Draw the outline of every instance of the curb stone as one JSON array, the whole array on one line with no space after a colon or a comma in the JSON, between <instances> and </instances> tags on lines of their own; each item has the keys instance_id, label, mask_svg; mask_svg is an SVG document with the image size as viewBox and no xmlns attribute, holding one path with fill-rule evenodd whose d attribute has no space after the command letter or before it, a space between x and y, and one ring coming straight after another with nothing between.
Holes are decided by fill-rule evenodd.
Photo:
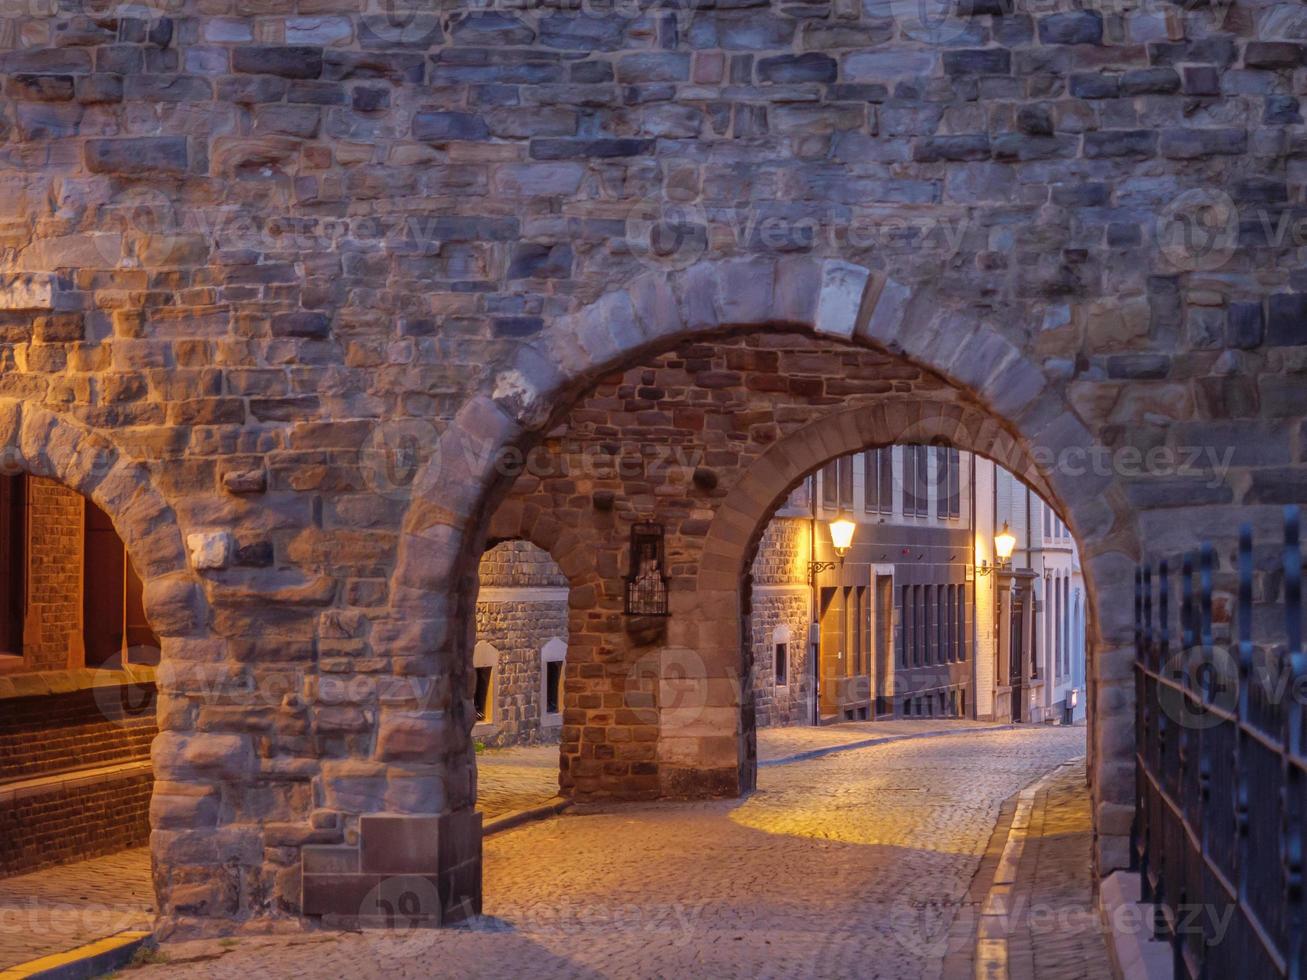
<instances>
[{"instance_id":1,"label":"curb stone","mask_svg":"<svg viewBox=\"0 0 1307 980\"><path fill-rule=\"evenodd\" d=\"M128 930L64 952L53 954L24 963L0 969L0 980L86 980L109 973L129 964L141 949L153 944L152 932L141 930Z\"/></svg>"}]
</instances>

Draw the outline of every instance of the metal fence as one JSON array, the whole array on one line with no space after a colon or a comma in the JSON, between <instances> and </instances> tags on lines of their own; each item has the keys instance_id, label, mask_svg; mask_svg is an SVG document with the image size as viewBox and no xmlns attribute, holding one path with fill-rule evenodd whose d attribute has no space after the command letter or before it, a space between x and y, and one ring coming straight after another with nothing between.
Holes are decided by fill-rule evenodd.
<instances>
[{"instance_id":1,"label":"metal fence","mask_svg":"<svg viewBox=\"0 0 1307 980\"><path fill-rule=\"evenodd\" d=\"M1143 900L1157 907L1156 934L1172 943L1176 978L1307 977L1304 949L1303 818L1307 803L1303 748L1307 666L1302 649L1301 558L1298 508L1286 508L1282 553L1255 550L1250 525L1240 528L1236 569L1222 568L1211 544L1180 558L1178 571L1173 563L1143 563L1136 572L1136 807L1131 854L1142 880Z\"/></svg>"}]
</instances>

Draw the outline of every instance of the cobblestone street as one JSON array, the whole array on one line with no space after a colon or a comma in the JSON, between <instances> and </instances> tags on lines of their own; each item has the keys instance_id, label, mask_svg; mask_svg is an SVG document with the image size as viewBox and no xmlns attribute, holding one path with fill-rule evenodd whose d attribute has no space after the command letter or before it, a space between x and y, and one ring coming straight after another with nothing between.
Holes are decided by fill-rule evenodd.
<instances>
[{"instance_id":1,"label":"cobblestone street","mask_svg":"<svg viewBox=\"0 0 1307 980\"><path fill-rule=\"evenodd\" d=\"M974 877L989 846L1002 805L1023 786L1084 752L1084 728L1024 728L892 743L761 770L759 790L746 800L628 806L561 816L497 835L486 842L486 915L475 929L407 933L319 934L163 944L160 963L133 974L142 977L425 977L433 973L479 977L931 977L944 975L944 959L965 964L974 941ZM1088 853L1068 851L1057 872L1073 890L1088 873Z\"/></svg>"},{"instance_id":2,"label":"cobblestone street","mask_svg":"<svg viewBox=\"0 0 1307 980\"><path fill-rule=\"evenodd\" d=\"M148 848L137 848L115 854L0 880L0 969L50 954L65 951L99 938L130 929L150 929L154 916L154 893Z\"/></svg>"}]
</instances>

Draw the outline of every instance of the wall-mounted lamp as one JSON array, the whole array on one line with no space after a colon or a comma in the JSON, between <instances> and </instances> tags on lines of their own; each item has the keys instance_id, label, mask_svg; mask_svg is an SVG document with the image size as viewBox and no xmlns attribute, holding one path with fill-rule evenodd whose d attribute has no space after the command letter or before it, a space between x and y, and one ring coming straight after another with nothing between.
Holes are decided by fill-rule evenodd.
<instances>
[{"instance_id":1,"label":"wall-mounted lamp","mask_svg":"<svg viewBox=\"0 0 1307 980\"><path fill-rule=\"evenodd\" d=\"M994 565L990 566L987 560L983 560L977 570L977 575L986 576L995 568L1002 570L1008 567L1016 542L1016 538L1012 533L1006 520L1001 530L995 537L994 544L996 558Z\"/></svg>"},{"instance_id":2,"label":"wall-mounted lamp","mask_svg":"<svg viewBox=\"0 0 1307 980\"><path fill-rule=\"evenodd\" d=\"M830 522L830 531L833 547L837 555L842 559L850 547L856 527L856 523L841 513L835 519Z\"/></svg>"},{"instance_id":3,"label":"wall-mounted lamp","mask_svg":"<svg viewBox=\"0 0 1307 980\"><path fill-rule=\"evenodd\" d=\"M857 523L841 513L828 523L833 548L839 559L838 565L842 566L846 554L850 547ZM814 580L817 574L837 567L837 563L828 561L810 561L808 567L810 578Z\"/></svg>"}]
</instances>

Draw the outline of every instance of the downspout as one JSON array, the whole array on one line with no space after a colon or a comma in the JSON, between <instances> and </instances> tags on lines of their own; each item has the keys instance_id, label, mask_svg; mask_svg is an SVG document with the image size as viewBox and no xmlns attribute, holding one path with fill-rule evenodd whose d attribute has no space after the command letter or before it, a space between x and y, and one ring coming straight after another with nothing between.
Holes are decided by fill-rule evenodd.
<instances>
[{"instance_id":1,"label":"downspout","mask_svg":"<svg viewBox=\"0 0 1307 980\"><path fill-rule=\"evenodd\" d=\"M810 478L809 492L810 500L810 560L809 564L811 624L809 635L809 645L812 708L811 721L813 726L820 726L819 683L819 662L820 658L819 633L819 600L816 574L811 571L816 558L817 492L817 477L815 472Z\"/></svg>"},{"instance_id":2,"label":"downspout","mask_svg":"<svg viewBox=\"0 0 1307 980\"><path fill-rule=\"evenodd\" d=\"M969 489L970 507L970 517L969 540L972 590L971 619L972 642L970 646L971 654L971 688L972 692L970 718L977 718L978 690L978 660L977 651L978 625L977 605L975 599L978 580L975 561L975 546L977 535L976 518L977 514L976 497L976 455L973 451L970 455L970 485ZM964 596L964 609L966 605Z\"/></svg>"}]
</instances>

